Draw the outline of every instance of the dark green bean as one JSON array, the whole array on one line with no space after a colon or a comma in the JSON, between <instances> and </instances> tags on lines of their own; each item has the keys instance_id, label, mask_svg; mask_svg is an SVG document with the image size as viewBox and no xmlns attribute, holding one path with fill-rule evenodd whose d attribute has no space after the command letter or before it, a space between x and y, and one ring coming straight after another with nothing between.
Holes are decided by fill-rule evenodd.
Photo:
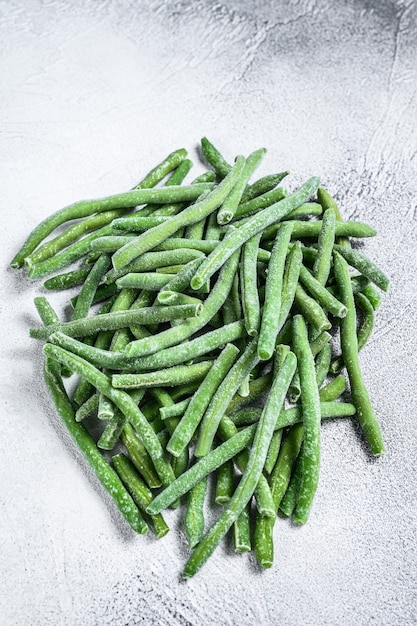
<instances>
[{"instance_id":1,"label":"dark green bean","mask_svg":"<svg viewBox=\"0 0 417 626\"><path fill-rule=\"evenodd\" d=\"M190 491L188 495L187 508L186 514L184 520L184 526L189 546L191 550L197 545L203 535L205 522L204 517L204 503L206 496L208 480L206 476L196 484Z\"/></svg>"},{"instance_id":2,"label":"dark green bean","mask_svg":"<svg viewBox=\"0 0 417 626\"><path fill-rule=\"evenodd\" d=\"M356 314L348 267L347 263L341 255L335 252L334 257L334 270L341 298L348 310L348 315L340 322L340 330L342 353L343 358L348 374L353 402L356 408L359 423L374 455L379 455L385 451L379 424L372 408L368 393L361 374L358 359L358 347L356 331ZM340 249L346 250L341 245Z\"/></svg>"}]
</instances>

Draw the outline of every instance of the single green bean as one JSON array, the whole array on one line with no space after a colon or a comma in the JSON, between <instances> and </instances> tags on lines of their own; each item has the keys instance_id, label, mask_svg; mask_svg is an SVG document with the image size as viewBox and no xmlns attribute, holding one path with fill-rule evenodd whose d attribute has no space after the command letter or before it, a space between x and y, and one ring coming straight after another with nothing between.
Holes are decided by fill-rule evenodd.
<instances>
[{"instance_id":1,"label":"single green bean","mask_svg":"<svg viewBox=\"0 0 417 626\"><path fill-rule=\"evenodd\" d=\"M246 330L249 336L253 337L258 333L260 322L260 307L257 280L257 258L261 234L259 233L244 243L242 254L241 267L241 285L243 310Z\"/></svg>"},{"instance_id":2,"label":"single green bean","mask_svg":"<svg viewBox=\"0 0 417 626\"><path fill-rule=\"evenodd\" d=\"M359 423L373 454L378 455L385 451L380 428L372 407L368 393L361 374L358 358L358 345L356 331L356 314L347 261L336 251L334 257L334 267L335 275L342 301L346 305L348 312L347 316L340 322L340 334L343 360L348 374L353 402L356 408Z\"/></svg>"},{"instance_id":3,"label":"single green bean","mask_svg":"<svg viewBox=\"0 0 417 626\"><path fill-rule=\"evenodd\" d=\"M267 474L271 474L272 471L276 463L278 456L281 444L282 435L282 431L278 431L274 433L271 441L265 461L265 465L264 469Z\"/></svg>"},{"instance_id":4,"label":"single green bean","mask_svg":"<svg viewBox=\"0 0 417 626\"><path fill-rule=\"evenodd\" d=\"M372 261L357 251L340 245L335 245L334 250L340 254L350 266L355 268L383 291L386 292L389 286L389 279Z\"/></svg>"},{"instance_id":5,"label":"single green bean","mask_svg":"<svg viewBox=\"0 0 417 626\"><path fill-rule=\"evenodd\" d=\"M328 402L336 400L346 389L346 380L343 375L339 375L325 386L321 388L319 392L320 402Z\"/></svg>"},{"instance_id":6,"label":"single green bean","mask_svg":"<svg viewBox=\"0 0 417 626\"><path fill-rule=\"evenodd\" d=\"M109 369L133 371L147 371L180 364L208 354L228 343L243 337L245 331L243 322L239 321L209 332L179 346L165 349L153 355L142 357L127 359L124 352L113 352L87 345L61 332L54 333L49 337L49 341L66 349L87 360L97 367L103 367ZM254 398L258 396L269 387L269 380L263 379L260 392L255 390L258 384L254 382ZM230 404L238 403L236 399Z\"/></svg>"},{"instance_id":7,"label":"single green bean","mask_svg":"<svg viewBox=\"0 0 417 626\"><path fill-rule=\"evenodd\" d=\"M94 305L105 301L110 299L117 294L119 290L115 284L100 284L94 294L91 305ZM77 295L70 299L71 307L75 308L79 296Z\"/></svg>"},{"instance_id":8,"label":"single green bean","mask_svg":"<svg viewBox=\"0 0 417 626\"><path fill-rule=\"evenodd\" d=\"M189 317L199 313L198 308L194 305L180 305L182 306L151 307L135 310L119 311L59 324L52 324L42 328L34 328L30 329L30 336L34 338L47 340L53 332L61 331L72 337L85 337L96 333L101 330L114 330L144 323L149 324L165 322L174 319Z\"/></svg>"},{"instance_id":9,"label":"single green bean","mask_svg":"<svg viewBox=\"0 0 417 626\"><path fill-rule=\"evenodd\" d=\"M335 239L336 217L333 209L329 208L324 213L320 232L318 238L318 253L313 268L313 274L318 281L324 286L326 285L329 275L332 261L332 252Z\"/></svg>"},{"instance_id":10,"label":"single green bean","mask_svg":"<svg viewBox=\"0 0 417 626\"><path fill-rule=\"evenodd\" d=\"M345 306L340 302L316 279L304 265L301 265L300 270L300 279L304 286L322 307L333 315L342 318L346 316L347 311Z\"/></svg>"},{"instance_id":11,"label":"single green bean","mask_svg":"<svg viewBox=\"0 0 417 626\"><path fill-rule=\"evenodd\" d=\"M258 346L258 355L261 360L268 360L272 357L275 347L276 340L280 327L279 327L283 280L285 262L292 231L292 222L285 222L279 230L273 247L269 264L265 290L265 301L262 315Z\"/></svg>"},{"instance_id":12,"label":"single green bean","mask_svg":"<svg viewBox=\"0 0 417 626\"><path fill-rule=\"evenodd\" d=\"M252 185L248 185L242 195L241 202L242 204L270 191L279 185L282 180L291 172L287 171L279 173L265 176L258 180L254 183Z\"/></svg>"},{"instance_id":13,"label":"single green bean","mask_svg":"<svg viewBox=\"0 0 417 626\"><path fill-rule=\"evenodd\" d=\"M213 362L210 360L188 365L179 365L153 372L138 374L114 374L112 377L112 384L114 388L129 389L168 386L176 386L181 384L186 381L200 380L209 372Z\"/></svg>"},{"instance_id":14,"label":"single green bean","mask_svg":"<svg viewBox=\"0 0 417 626\"><path fill-rule=\"evenodd\" d=\"M297 241L290 249L287 255L283 278L282 293L278 324L278 333L280 332L289 314L294 301L296 290L298 284L300 271L302 260L301 244Z\"/></svg>"},{"instance_id":15,"label":"single green bean","mask_svg":"<svg viewBox=\"0 0 417 626\"><path fill-rule=\"evenodd\" d=\"M88 398L81 406L79 406L75 413L75 421L80 422L87 417L96 414L98 409L99 396L98 394L94 394Z\"/></svg>"},{"instance_id":16,"label":"single green bean","mask_svg":"<svg viewBox=\"0 0 417 626\"><path fill-rule=\"evenodd\" d=\"M250 501L244 508L236 520L233 525L233 540L235 552L239 554L252 551L250 534Z\"/></svg>"},{"instance_id":17,"label":"single green bean","mask_svg":"<svg viewBox=\"0 0 417 626\"><path fill-rule=\"evenodd\" d=\"M238 209L238 206L245 188L250 178L261 162L266 152L266 149L260 149L250 154L247 158L241 174L232 190L226 198L219 210L217 214L217 222L221 225L227 224L232 220Z\"/></svg>"},{"instance_id":18,"label":"single green bean","mask_svg":"<svg viewBox=\"0 0 417 626\"><path fill-rule=\"evenodd\" d=\"M228 175L232 168L225 160L220 153L209 140L204 136L201 141L201 145L203 154L206 159L210 165L214 168L218 176L222 179Z\"/></svg>"},{"instance_id":19,"label":"single green bean","mask_svg":"<svg viewBox=\"0 0 417 626\"><path fill-rule=\"evenodd\" d=\"M235 213L235 217L236 219L245 217L271 206L286 197L287 194L283 188L279 187L260 195L253 199L240 204Z\"/></svg>"},{"instance_id":20,"label":"single green bean","mask_svg":"<svg viewBox=\"0 0 417 626\"><path fill-rule=\"evenodd\" d=\"M229 460L218 468L216 476L215 499L215 504L224 505L228 503L233 495L235 487L235 478L233 461Z\"/></svg>"},{"instance_id":21,"label":"single green bean","mask_svg":"<svg viewBox=\"0 0 417 626\"><path fill-rule=\"evenodd\" d=\"M354 221L355 222L337 222L335 225L335 235L344 235L361 238L364 237L371 237L376 235L376 231L370 226L361 222ZM322 227L322 221L303 221L293 220L294 227L292 235L294 239L307 238L317 238L320 234ZM277 223L264 230L262 239L265 240L271 239L275 237L276 233L281 228L281 223Z\"/></svg>"},{"instance_id":22,"label":"single green bean","mask_svg":"<svg viewBox=\"0 0 417 626\"><path fill-rule=\"evenodd\" d=\"M303 477L295 513L294 521L301 524L306 522L311 508L318 481L320 461L320 423L321 417L319 396L315 376L314 360L308 339L306 324L302 315L296 315L293 319L293 348L297 358L297 367L300 378L302 412L303 416L304 438L303 457Z\"/></svg>"},{"instance_id":23,"label":"single green bean","mask_svg":"<svg viewBox=\"0 0 417 626\"><path fill-rule=\"evenodd\" d=\"M298 309L310 324L320 332L327 330L331 328L331 324L322 308L315 299L311 298L303 289L299 283L296 288L294 301Z\"/></svg>"},{"instance_id":24,"label":"single green bean","mask_svg":"<svg viewBox=\"0 0 417 626\"><path fill-rule=\"evenodd\" d=\"M89 273L93 265L90 264L78 269L52 277L46 280L43 284L44 287L49 290L62 290L73 287L78 285L83 284Z\"/></svg>"},{"instance_id":25,"label":"single green bean","mask_svg":"<svg viewBox=\"0 0 417 626\"><path fill-rule=\"evenodd\" d=\"M98 259L87 276L78 296L76 304L73 311L72 318L74 320L85 318L88 314L98 287L110 264L110 259L108 255L102 254Z\"/></svg>"},{"instance_id":26,"label":"single green bean","mask_svg":"<svg viewBox=\"0 0 417 626\"><path fill-rule=\"evenodd\" d=\"M186 514L184 520L184 526L189 546L191 550L198 544L204 532L205 521L204 518L204 502L206 497L208 480L206 476L194 486L190 491L188 495L187 508Z\"/></svg>"}]
</instances>

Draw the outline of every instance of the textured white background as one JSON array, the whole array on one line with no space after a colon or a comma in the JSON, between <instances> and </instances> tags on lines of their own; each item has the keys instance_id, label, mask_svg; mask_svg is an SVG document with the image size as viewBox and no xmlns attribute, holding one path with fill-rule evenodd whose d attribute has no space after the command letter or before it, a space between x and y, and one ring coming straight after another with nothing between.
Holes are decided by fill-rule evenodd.
<instances>
[{"instance_id":1,"label":"textured white background","mask_svg":"<svg viewBox=\"0 0 417 626\"><path fill-rule=\"evenodd\" d=\"M119 0L12 0L0 2L1 77L1 283L1 391L2 433L0 541L1 626L162 624L167 626L211 624L362 625L407 625L417 623L416 600L416 338L417 52L417 6L413 1L361 1L185 0L178 2ZM49 402L40 374L41 348L26 332L38 320L31 300L42 288L6 266L32 227L45 216L73 200L126 190L169 151L185 145L197 162L196 144L206 134L229 158L264 145L269 149L261 174L290 168L292 188L314 173L335 194L346 217L363 219L378 228L378 237L367 241L364 249L391 277L392 287L378 312L375 331L362 356L363 372L383 429L388 454L376 461L371 458L355 425L348 420L324 424L321 482L309 525L296 529L282 519L276 525L276 563L270 571L260 572L251 557L234 555L228 547L220 547L199 575L185 584L178 577L188 553L183 535L177 531L178 513L167 514L173 531L161 541L133 536L68 439ZM53 302L62 311L63 299L54 295Z\"/></svg>"}]
</instances>

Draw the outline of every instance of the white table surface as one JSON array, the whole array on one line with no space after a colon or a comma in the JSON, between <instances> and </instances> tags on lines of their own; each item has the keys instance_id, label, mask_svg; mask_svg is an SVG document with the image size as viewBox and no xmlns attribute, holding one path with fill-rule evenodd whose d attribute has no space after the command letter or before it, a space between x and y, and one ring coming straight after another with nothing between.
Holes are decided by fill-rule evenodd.
<instances>
[{"instance_id":1,"label":"white table surface","mask_svg":"<svg viewBox=\"0 0 417 626\"><path fill-rule=\"evenodd\" d=\"M6 626L161 624L165 625L282 624L293 626L406 625L416 624L416 362L417 6L415 2L380 0L337 2L252 0L194 1L75 0L0 1L1 74L1 210L2 218L1 273L1 375L2 438L0 472L1 495L0 624ZM67 436L50 403L41 375L41 345L28 337L28 327L38 323L32 297L45 293L42 284L6 267L28 233L42 218L71 201L126 190L169 151L184 145L198 164L197 144L205 134L230 158L264 145L269 150L259 173L291 169L290 188L315 174L336 197L345 217L360 219L377 227L378 237L366 241L363 250L391 276L391 288L378 311L374 333L360 360L385 439L387 454L372 460L355 423L348 420L323 425L321 479L310 522L301 529L279 519L275 528L276 561L272 569L261 573L250 555L237 556L223 544L194 579L183 583L179 576L188 554L178 512L167 513L173 530L161 541L133 535ZM62 314L66 295L52 294L51 300Z\"/></svg>"}]
</instances>

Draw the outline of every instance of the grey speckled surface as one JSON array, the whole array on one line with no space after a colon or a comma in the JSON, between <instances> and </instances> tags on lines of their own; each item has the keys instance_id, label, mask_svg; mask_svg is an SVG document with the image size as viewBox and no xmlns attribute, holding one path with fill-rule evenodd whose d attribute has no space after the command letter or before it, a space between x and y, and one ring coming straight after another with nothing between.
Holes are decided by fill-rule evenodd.
<instances>
[{"instance_id":1,"label":"grey speckled surface","mask_svg":"<svg viewBox=\"0 0 417 626\"><path fill-rule=\"evenodd\" d=\"M411 1L300 1L246 0L161 2L54 0L0 1L1 72L1 146L2 280L1 403L2 408L1 487L1 624L7 626L160 624L169 626L206 624L367 625L408 625L417 623L416 602L416 353L417 85L417 5ZM316 173L335 195L345 215L366 220L378 228L378 237L365 243L365 250L392 278L392 287L380 309L372 339L362 356L363 371L385 434L387 455L372 461L355 426L349 421L324 425L321 481L310 523L300 530L281 520L276 527L276 566L261 574L250 557L233 555L222 546L195 579L183 584L178 576L187 554L184 537L174 531L161 541L133 536L70 443L53 412L40 378L40 347L28 339L27 326L37 320L31 298L43 290L5 267L28 232L41 218L72 200L124 190L169 150L184 145L194 154L197 140L206 133L229 156L265 145L269 150L262 173L290 168L292 186ZM174 528L179 521L176 513L168 514Z\"/></svg>"}]
</instances>

